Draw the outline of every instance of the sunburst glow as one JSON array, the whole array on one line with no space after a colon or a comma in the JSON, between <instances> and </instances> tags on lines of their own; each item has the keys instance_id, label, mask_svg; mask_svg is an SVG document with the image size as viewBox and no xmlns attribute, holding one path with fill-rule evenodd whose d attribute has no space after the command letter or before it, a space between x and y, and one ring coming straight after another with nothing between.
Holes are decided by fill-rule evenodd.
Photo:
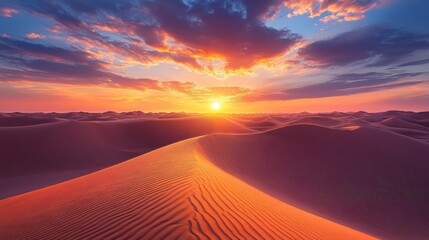
<instances>
[{"instance_id":1,"label":"sunburst glow","mask_svg":"<svg viewBox=\"0 0 429 240\"><path fill-rule=\"evenodd\" d=\"M215 101L216 102L212 102L211 106L212 110L217 111L221 108L221 104L219 102Z\"/></svg>"}]
</instances>

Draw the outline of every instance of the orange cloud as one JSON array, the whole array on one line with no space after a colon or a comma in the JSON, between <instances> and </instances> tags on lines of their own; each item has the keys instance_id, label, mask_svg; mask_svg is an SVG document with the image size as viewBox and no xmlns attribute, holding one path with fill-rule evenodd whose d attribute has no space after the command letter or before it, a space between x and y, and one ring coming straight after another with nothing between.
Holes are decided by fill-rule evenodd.
<instances>
[{"instance_id":1,"label":"orange cloud","mask_svg":"<svg viewBox=\"0 0 429 240\"><path fill-rule=\"evenodd\" d=\"M237 103L236 96L250 90L237 87L204 87L192 83L170 82L159 83L159 89L148 91L141 91L136 89L124 88L113 88L109 86L85 85L73 85L57 83L48 83L21 81L22 82L6 83L0 82L0 110L5 111L105 111L111 110L118 111L144 110L145 111L174 111L203 112L209 110L209 104L214 100L220 100L226 104L224 110L234 110Z\"/></svg>"},{"instance_id":2,"label":"orange cloud","mask_svg":"<svg viewBox=\"0 0 429 240\"><path fill-rule=\"evenodd\" d=\"M238 8L239 12L231 11L230 6L217 1L194 1L190 3L178 1L173 4L162 1L150 1L142 3L135 2L123 5L121 9L117 9L117 4L101 4L97 2L87 2L80 7L70 2L62 2L55 8L44 2L37 5L25 5L32 13L57 21L56 27L49 29L54 32L61 30L78 45L84 45L93 52L101 51L114 54L116 59L125 63L136 63L148 65L163 62L173 62L196 71L213 73L218 71L232 73L250 69L272 59L278 58L291 51L294 46L301 41L302 37L285 29L277 29L267 26L264 20L275 15L281 5L281 1L253 2L245 2ZM210 9L216 9L213 13Z\"/></svg>"},{"instance_id":3,"label":"orange cloud","mask_svg":"<svg viewBox=\"0 0 429 240\"><path fill-rule=\"evenodd\" d=\"M77 111L88 111L99 112L112 110L117 111L131 111L135 110L150 111L170 111L205 112L209 110L210 98L204 99L198 101L186 95L180 98L167 92L149 91L143 92L131 89L111 88L96 86L75 86L55 84L22 82L17 84L0 83L0 110L5 111L58 111L62 112ZM226 102L222 107L222 111L236 113L245 112L249 113L256 112L300 112L304 111L315 112L346 111L382 111L393 109L415 111L423 111L427 110L429 84L422 84L370 93L362 93L354 95L307 99L300 99L285 101L262 101L254 102L240 101Z\"/></svg>"},{"instance_id":4,"label":"orange cloud","mask_svg":"<svg viewBox=\"0 0 429 240\"><path fill-rule=\"evenodd\" d=\"M242 87L230 87L222 86L210 87L206 87L200 86L193 82L188 82L171 81L167 82L161 82L160 85L163 90L166 91L174 92L185 95L192 98L192 99L205 101L206 99L221 98L231 100L250 93L252 91L248 88Z\"/></svg>"},{"instance_id":5,"label":"orange cloud","mask_svg":"<svg viewBox=\"0 0 429 240\"><path fill-rule=\"evenodd\" d=\"M18 12L18 10L13 8L3 8L1 9L0 10L0 15L2 15L4 17L12 17L13 14L17 14Z\"/></svg>"},{"instance_id":6,"label":"orange cloud","mask_svg":"<svg viewBox=\"0 0 429 240\"><path fill-rule=\"evenodd\" d=\"M57 24L52 27L48 29L50 31L56 33L60 32L63 28L64 30L64 26L60 24Z\"/></svg>"},{"instance_id":7,"label":"orange cloud","mask_svg":"<svg viewBox=\"0 0 429 240\"><path fill-rule=\"evenodd\" d=\"M33 39L46 38L44 37L46 36L35 33L29 33L25 35L27 37L25 38Z\"/></svg>"},{"instance_id":8,"label":"orange cloud","mask_svg":"<svg viewBox=\"0 0 429 240\"><path fill-rule=\"evenodd\" d=\"M311 18L318 17L325 13L329 14L319 20L323 22L336 21L354 21L359 20L365 17L364 14L365 13L376 6L380 2L376 0L361 1L349 0L344 0L340 1L336 0L289 0L284 2L285 6L292 10L292 13L287 16L291 17L299 15L309 14Z\"/></svg>"}]
</instances>

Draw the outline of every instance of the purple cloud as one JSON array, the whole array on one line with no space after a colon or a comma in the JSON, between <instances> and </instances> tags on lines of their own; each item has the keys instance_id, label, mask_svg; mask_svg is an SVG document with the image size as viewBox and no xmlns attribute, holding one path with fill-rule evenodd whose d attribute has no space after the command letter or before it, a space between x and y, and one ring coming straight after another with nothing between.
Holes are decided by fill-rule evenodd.
<instances>
[{"instance_id":1,"label":"purple cloud","mask_svg":"<svg viewBox=\"0 0 429 240\"><path fill-rule=\"evenodd\" d=\"M172 81L168 82L142 78L131 78L118 75L108 70L109 65L106 63L91 57L91 55L76 48L67 49L53 46L46 46L25 41L8 38L0 38L0 82L10 82L25 81L89 86L100 86L118 88L129 88L141 90L172 91L185 94L195 99L204 99L215 94L223 96L232 97L249 93L250 89L238 87L202 87L192 82L186 82Z\"/></svg>"},{"instance_id":2,"label":"purple cloud","mask_svg":"<svg viewBox=\"0 0 429 240\"><path fill-rule=\"evenodd\" d=\"M366 66L386 66L396 62L400 59L407 56L416 51L429 48L429 35L420 34L378 26L371 26L357 29L341 34L333 38L314 42L299 50L298 55L306 61L321 65L326 67L333 66L343 66L363 60L373 60Z\"/></svg>"},{"instance_id":3,"label":"purple cloud","mask_svg":"<svg viewBox=\"0 0 429 240\"><path fill-rule=\"evenodd\" d=\"M198 60L209 61L214 58L225 61L227 70L246 69L250 68L262 61L280 56L288 51L297 43L301 41L301 37L284 29L280 30L266 26L263 20L276 13L282 2L277 0L265 1L255 1L251 0L237 1L224 0L218 1L178 1L174 0L156 1L138 1L134 2L124 1L52 1L43 0L39 1L22 1L22 7L31 13L54 20L75 39L82 41L143 63L150 63L169 60L178 63L197 69L204 68ZM101 34L100 30L108 31L117 36L113 39Z\"/></svg>"},{"instance_id":4,"label":"purple cloud","mask_svg":"<svg viewBox=\"0 0 429 240\"><path fill-rule=\"evenodd\" d=\"M408 62L398 65L398 67L402 67L415 66L429 64L429 59L425 59L421 60Z\"/></svg>"},{"instance_id":5,"label":"purple cloud","mask_svg":"<svg viewBox=\"0 0 429 240\"><path fill-rule=\"evenodd\" d=\"M94 59L87 53L76 48L68 49L52 46L47 46L9 38L0 38L0 81L26 81L47 82L62 83L79 85L104 85L114 87L121 87L134 88L142 90L147 89L158 89L158 81L147 79L135 79L123 77L108 71L106 67L107 64L98 60Z\"/></svg>"}]
</instances>

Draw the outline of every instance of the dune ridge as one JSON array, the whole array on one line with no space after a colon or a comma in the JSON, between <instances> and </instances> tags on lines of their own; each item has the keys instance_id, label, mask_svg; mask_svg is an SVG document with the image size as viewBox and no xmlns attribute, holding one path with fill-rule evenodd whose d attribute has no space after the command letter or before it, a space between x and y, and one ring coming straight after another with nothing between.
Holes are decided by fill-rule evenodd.
<instances>
[{"instance_id":1,"label":"dune ridge","mask_svg":"<svg viewBox=\"0 0 429 240\"><path fill-rule=\"evenodd\" d=\"M122 163L91 174L49 187L0 201L0 234L3 239L27 239L32 238L55 239L237 239L376 239L370 236L302 211L270 196L256 189L217 167L198 152L198 139L194 138L170 145Z\"/></svg>"},{"instance_id":2,"label":"dune ridge","mask_svg":"<svg viewBox=\"0 0 429 240\"><path fill-rule=\"evenodd\" d=\"M110 121L92 121L88 122L69 120L63 120L58 122L14 127L0 127L0 199L53 184L86 174L121 162L166 145L189 138L216 132L247 133L252 131L223 117L198 116L175 119L137 119Z\"/></svg>"}]
</instances>

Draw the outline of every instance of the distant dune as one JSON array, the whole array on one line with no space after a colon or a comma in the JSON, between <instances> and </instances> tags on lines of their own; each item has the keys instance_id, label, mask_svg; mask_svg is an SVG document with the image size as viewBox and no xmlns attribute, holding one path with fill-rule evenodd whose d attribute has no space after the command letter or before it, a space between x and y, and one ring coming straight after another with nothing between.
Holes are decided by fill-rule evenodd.
<instances>
[{"instance_id":1,"label":"distant dune","mask_svg":"<svg viewBox=\"0 0 429 240\"><path fill-rule=\"evenodd\" d=\"M429 113L391 111L382 113L357 113L237 114L214 115L175 113L144 113L140 112L120 113L0 113L0 198L7 198L0 201L0 239L280 239L392 239L423 240L429 236L429 174Z\"/></svg>"},{"instance_id":2,"label":"distant dune","mask_svg":"<svg viewBox=\"0 0 429 240\"><path fill-rule=\"evenodd\" d=\"M60 121L59 119L52 117L38 117L34 116L18 115L19 116L8 114L1 114L0 117L0 127L8 127L23 126L36 125L40 124L56 122Z\"/></svg>"},{"instance_id":3,"label":"distant dune","mask_svg":"<svg viewBox=\"0 0 429 240\"><path fill-rule=\"evenodd\" d=\"M0 127L0 192L0 198L14 195L46 186L79 176L123 161L166 145L185 139L206 134L217 132L244 133L251 131L222 117L205 117L201 116L176 119L138 119L96 122L65 120L53 123L41 124L19 127Z\"/></svg>"}]
</instances>

